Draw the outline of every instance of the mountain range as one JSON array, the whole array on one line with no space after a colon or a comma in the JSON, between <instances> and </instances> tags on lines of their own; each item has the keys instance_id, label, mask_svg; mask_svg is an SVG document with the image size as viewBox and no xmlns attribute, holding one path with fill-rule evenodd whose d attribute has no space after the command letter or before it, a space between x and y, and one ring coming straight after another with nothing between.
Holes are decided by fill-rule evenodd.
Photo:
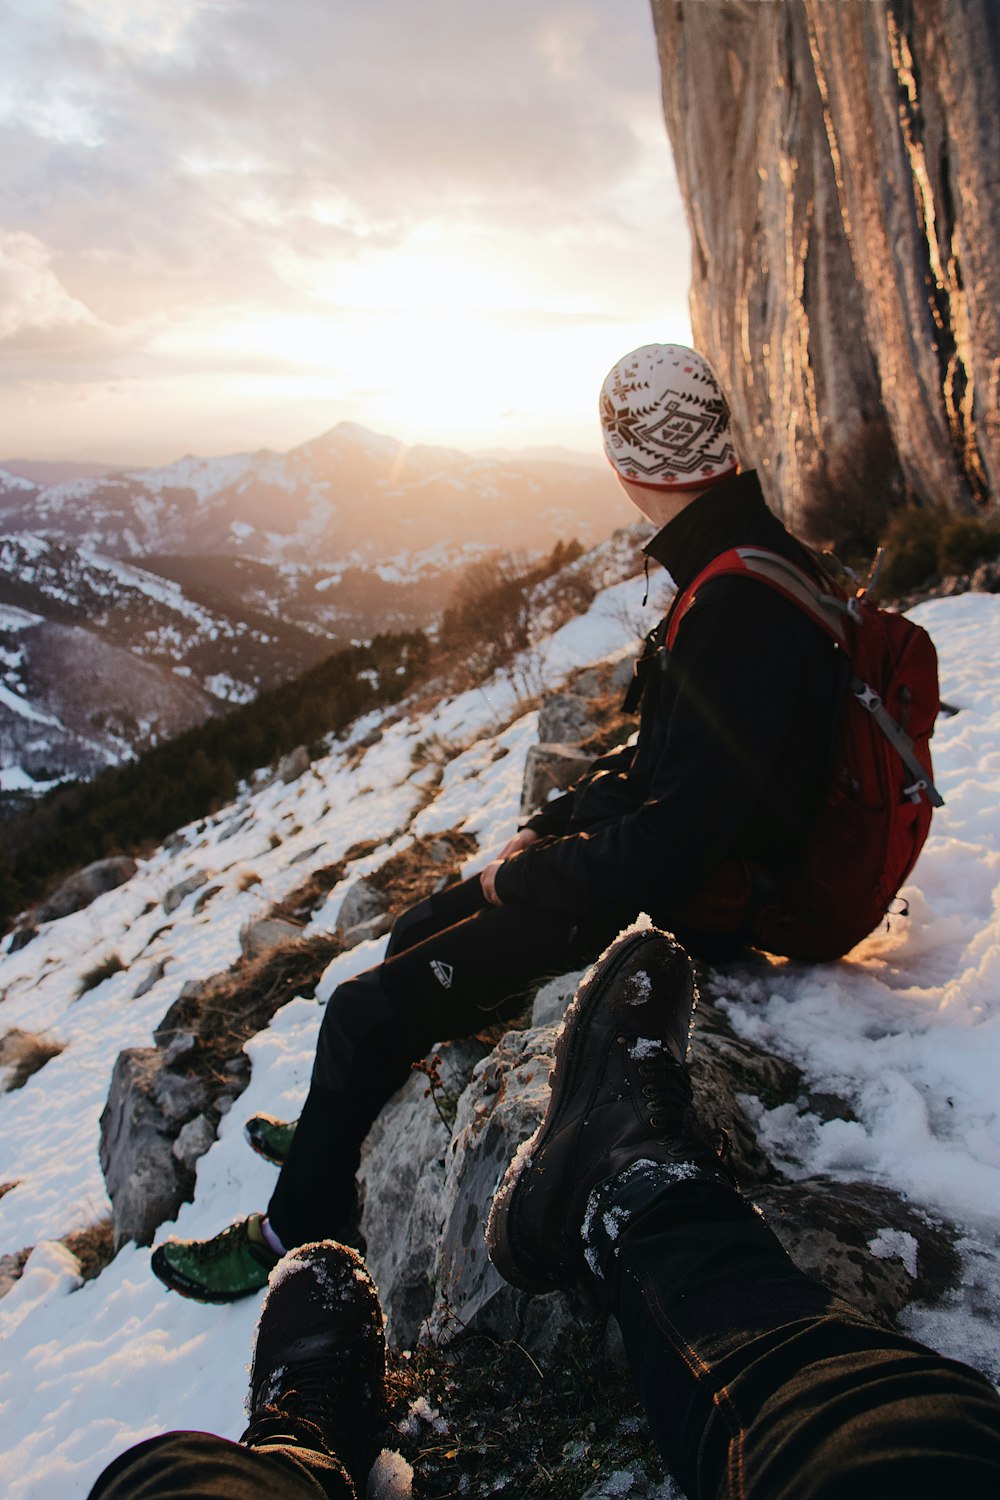
<instances>
[{"instance_id":1,"label":"mountain range","mask_svg":"<svg viewBox=\"0 0 1000 1500\"><path fill-rule=\"evenodd\" d=\"M561 453L491 455L403 443L345 422L285 454L268 450L209 458L187 456L165 467L91 472L21 460L0 467L0 790L33 791L50 780L93 773L301 671L340 645L384 630L427 627L438 617L462 568L491 549L537 553L573 537L591 544L634 516L606 468Z\"/></svg>"}]
</instances>

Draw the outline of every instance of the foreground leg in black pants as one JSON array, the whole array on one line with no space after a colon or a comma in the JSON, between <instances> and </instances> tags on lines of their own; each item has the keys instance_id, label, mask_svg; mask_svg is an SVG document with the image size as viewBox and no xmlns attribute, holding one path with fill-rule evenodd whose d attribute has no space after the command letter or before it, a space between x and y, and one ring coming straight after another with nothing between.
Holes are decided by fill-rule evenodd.
<instances>
[{"instance_id":1,"label":"foreground leg in black pants","mask_svg":"<svg viewBox=\"0 0 1000 1500\"><path fill-rule=\"evenodd\" d=\"M689 961L673 939L650 928L622 935L603 956L578 991L557 1046L550 1099L543 1123L512 1164L496 1197L487 1232L491 1257L509 1282L535 1292L580 1284L598 1296L619 1321L634 1381L663 1458L692 1500L887 1500L949 1493L982 1500L1000 1495L1000 1400L990 1384L974 1371L877 1325L796 1268L759 1215L732 1187L694 1111L685 1055L695 996Z\"/></svg>"},{"instance_id":2,"label":"foreground leg in black pants","mask_svg":"<svg viewBox=\"0 0 1000 1500\"><path fill-rule=\"evenodd\" d=\"M254 1450L204 1432L180 1431L160 1435L129 1450L104 1471L87 1500L209 1500L251 1500L255 1497L271 1497L275 1500L357 1500L357 1491L339 1460L317 1451L291 1445Z\"/></svg>"},{"instance_id":3,"label":"foreground leg in black pants","mask_svg":"<svg viewBox=\"0 0 1000 1500\"><path fill-rule=\"evenodd\" d=\"M662 1163L631 1168L602 1184L592 1199L587 1238L609 1306L621 1328L633 1380L664 1460L690 1497L722 1496L766 1500L867 1500L953 1494L967 1500L1000 1496L1000 1401L990 1383L977 1373L871 1321L797 1269L756 1211L727 1185L698 1173L678 1183Z\"/></svg>"},{"instance_id":4,"label":"foreground leg in black pants","mask_svg":"<svg viewBox=\"0 0 1000 1500\"><path fill-rule=\"evenodd\" d=\"M306 1246L285 1258L270 1284L257 1327L248 1401L250 1422L238 1445L204 1432L169 1432L134 1446L104 1470L88 1500L246 1500L263 1495L278 1500L357 1500L382 1440L385 1408L385 1353L384 1322L377 1292L360 1255L342 1244L328 1242Z\"/></svg>"}]
</instances>

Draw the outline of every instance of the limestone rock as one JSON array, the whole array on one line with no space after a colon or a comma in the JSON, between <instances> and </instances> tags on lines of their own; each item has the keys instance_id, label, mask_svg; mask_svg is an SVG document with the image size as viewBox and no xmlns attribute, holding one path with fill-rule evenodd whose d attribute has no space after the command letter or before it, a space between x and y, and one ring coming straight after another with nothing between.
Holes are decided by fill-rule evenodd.
<instances>
[{"instance_id":1,"label":"limestone rock","mask_svg":"<svg viewBox=\"0 0 1000 1500\"><path fill-rule=\"evenodd\" d=\"M169 1067L163 1066L164 1059L161 1055L160 1066L150 1077L149 1091L168 1128L188 1119L208 1102L209 1089L201 1079L173 1072Z\"/></svg>"},{"instance_id":2,"label":"limestone rock","mask_svg":"<svg viewBox=\"0 0 1000 1500\"><path fill-rule=\"evenodd\" d=\"M614 692L619 692L624 696L630 685L635 674L635 663L636 657L630 655L622 658L615 664L610 675L609 686ZM638 645L636 655L638 654Z\"/></svg>"},{"instance_id":3,"label":"limestone rock","mask_svg":"<svg viewBox=\"0 0 1000 1500\"><path fill-rule=\"evenodd\" d=\"M432 1333L442 1337L453 1336L457 1330L487 1329L499 1337L514 1337L520 1333L525 1296L507 1285L489 1262L485 1242L485 1224L495 1189L517 1147L536 1127L547 1101L555 1027L508 1032L490 1055L477 1066L459 1104L445 1182L445 1214L436 1265L436 1295L431 1321Z\"/></svg>"},{"instance_id":4,"label":"limestone rock","mask_svg":"<svg viewBox=\"0 0 1000 1500\"><path fill-rule=\"evenodd\" d=\"M185 1029L193 1008L206 992L208 987L206 981L198 980L189 980L183 985L177 998L170 1006L160 1022L154 1029L153 1036L158 1046L164 1047L169 1045L176 1033Z\"/></svg>"},{"instance_id":5,"label":"limestone rock","mask_svg":"<svg viewBox=\"0 0 1000 1500\"><path fill-rule=\"evenodd\" d=\"M311 761L305 745L300 745L281 758L275 772L275 779L288 785L298 779L310 769Z\"/></svg>"},{"instance_id":6,"label":"limestone rock","mask_svg":"<svg viewBox=\"0 0 1000 1500\"><path fill-rule=\"evenodd\" d=\"M142 999L163 977L166 969L167 959L161 959L151 965L133 993L132 999Z\"/></svg>"},{"instance_id":7,"label":"limestone rock","mask_svg":"<svg viewBox=\"0 0 1000 1500\"><path fill-rule=\"evenodd\" d=\"M223 825L217 837L217 842L220 843L232 838L242 831L247 825L253 821L253 813L248 811L240 811L235 814Z\"/></svg>"},{"instance_id":8,"label":"limestone rock","mask_svg":"<svg viewBox=\"0 0 1000 1500\"><path fill-rule=\"evenodd\" d=\"M258 958L285 943L302 938L303 930L301 925L284 919L272 917L264 917L250 920L242 926L239 936L240 945L244 958L251 960Z\"/></svg>"},{"instance_id":9,"label":"limestone rock","mask_svg":"<svg viewBox=\"0 0 1000 1500\"><path fill-rule=\"evenodd\" d=\"M351 929L386 914L387 904L384 894L370 879L358 878L348 889L339 910L336 930L338 935L344 940Z\"/></svg>"},{"instance_id":10,"label":"limestone rock","mask_svg":"<svg viewBox=\"0 0 1000 1500\"><path fill-rule=\"evenodd\" d=\"M922 502L968 511L1000 488L1000 390L995 375L1000 339L1000 262L994 252L1000 220L994 168L1000 152L1000 75L992 0L902 6L797 0L767 6L747 0L691 5L679 0L653 0L666 118L692 237L692 320L695 343L709 358L731 398L739 450L745 462L760 469L769 501L793 521L811 475L839 467L858 478L860 496L908 489ZM885 438L863 457L881 423Z\"/></svg>"},{"instance_id":11,"label":"limestone rock","mask_svg":"<svg viewBox=\"0 0 1000 1500\"><path fill-rule=\"evenodd\" d=\"M25 923L13 932L9 945L8 952L12 954L18 952L29 944L37 935L39 930L38 926L32 923Z\"/></svg>"},{"instance_id":12,"label":"limestone rock","mask_svg":"<svg viewBox=\"0 0 1000 1500\"><path fill-rule=\"evenodd\" d=\"M536 1028L552 1026L561 1023L565 1011L585 971L585 970L553 978L537 990L532 1004L531 1027Z\"/></svg>"},{"instance_id":13,"label":"limestone rock","mask_svg":"<svg viewBox=\"0 0 1000 1500\"><path fill-rule=\"evenodd\" d=\"M390 913L384 912L366 921L358 923L343 932L341 936L342 943L345 950L358 946L362 942L372 940L383 935L390 930L393 924L393 919Z\"/></svg>"},{"instance_id":14,"label":"limestone rock","mask_svg":"<svg viewBox=\"0 0 1000 1500\"><path fill-rule=\"evenodd\" d=\"M163 1115L152 1094L152 1084L157 1075L157 1053L155 1048L132 1048L120 1053L113 1071L108 1099L100 1121L100 1160L112 1208L116 1250L131 1239L140 1244L149 1244L159 1224L174 1216L181 1203L189 1196L190 1178L175 1158Z\"/></svg>"},{"instance_id":15,"label":"limestone rock","mask_svg":"<svg viewBox=\"0 0 1000 1500\"><path fill-rule=\"evenodd\" d=\"M527 751L521 798L521 816L526 817L541 809L551 793L564 791L588 770L593 758L572 745L567 744L548 743L531 745Z\"/></svg>"},{"instance_id":16,"label":"limestone rock","mask_svg":"<svg viewBox=\"0 0 1000 1500\"><path fill-rule=\"evenodd\" d=\"M368 1246L367 1261L379 1288L388 1323L388 1335L394 1346L411 1347L432 1307L434 1266L443 1213L442 1196L451 1131L430 1097L427 1074L416 1071L381 1112L364 1143L359 1178L364 1196L362 1227ZM441 1044L435 1051L448 1104L460 1093L483 1050L473 1039Z\"/></svg>"},{"instance_id":17,"label":"limestone rock","mask_svg":"<svg viewBox=\"0 0 1000 1500\"><path fill-rule=\"evenodd\" d=\"M589 699L596 698L602 691L601 675L597 668L586 668L577 673L573 681L573 693L583 699Z\"/></svg>"},{"instance_id":18,"label":"limestone rock","mask_svg":"<svg viewBox=\"0 0 1000 1500\"><path fill-rule=\"evenodd\" d=\"M597 727L590 715L589 703L576 693L560 693L547 698L539 712L538 737L541 743L573 743L584 739L594 733Z\"/></svg>"},{"instance_id":19,"label":"limestone rock","mask_svg":"<svg viewBox=\"0 0 1000 1500\"><path fill-rule=\"evenodd\" d=\"M135 860L124 856L118 856L94 862L74 874L61 884L53 894L36 909L34 915L37 921L46 922L58 919L89 906L97 897L116 888L130 879L138 868Z\"/></svg>"},{"instance_id":20,"label":"limestone rock","mask_svg":"<svg viewBox=\"0 0 1000 1500\"><path fill-rule=\"evenodd\" d=\"M208 883L208 875L203 871L196 871L168 889L163 898L162 903L164 912L169 915L176 911L187 897Z\"/></svg>"},{"instance_id":21,"label":"limestone rock","mask_svg":"<svg viewBox=\"0 0 1000 1500\"><path fill-rule=\"evenodd\" d=\"M894 1191L874 1184L812 1180L790 1183L775 1183L754 1191L752 1195L771 1228L799 1267L879 1321L891 1324L910 1301L937 1300L958 1281L962 1266L950 1230L919 1215Z\"/></svg>"},{"instance_id":22,"label":"limestone rock","mask_svg":"<svg viewBox=\"0 0 1000 1500\"><path fill-rule=\"evenodd\" d=\"M193 1172L197 1161L214 1143L216 1132L211 1120L204 1114L199 1114L183 1126L172 1145L172 1154L186 1170Z\"/></svg>"}]
</instances>

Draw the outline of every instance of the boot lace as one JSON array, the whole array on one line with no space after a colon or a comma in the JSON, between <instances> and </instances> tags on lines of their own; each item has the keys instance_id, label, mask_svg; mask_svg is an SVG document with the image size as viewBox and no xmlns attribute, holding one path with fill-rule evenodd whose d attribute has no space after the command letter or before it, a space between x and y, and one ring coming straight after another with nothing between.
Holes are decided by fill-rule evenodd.
<instances>
[{"instance_id":1,"label":"boot lace","mask_svg":"<svg viewBox=\"0 0 1000 1500\"><path fill-rule=\"evenodd\" d=\"M672 1129L677 1135L684 1131L691 1104L691 1089L686 1070L665 1050L644 1058L638 1065L639 1076L642 1080L642 1093L647 1121L654 1130Z\"/></svg>"}]
</instances>

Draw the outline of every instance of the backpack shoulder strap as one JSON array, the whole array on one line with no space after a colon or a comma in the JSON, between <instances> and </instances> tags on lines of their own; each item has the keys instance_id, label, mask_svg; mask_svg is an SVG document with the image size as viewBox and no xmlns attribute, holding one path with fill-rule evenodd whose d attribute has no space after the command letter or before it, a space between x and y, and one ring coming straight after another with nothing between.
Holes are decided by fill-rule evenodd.
<instances>
[{"instance_id":1,"label":"backpack shoulder strap","mask_svg":"<svg viewBox=\"0 0 1000 1500\"><path fill-rule=\"evenodd\" d=\"M846 616L854 616L852 602L828 579L826 588L805 570L776 553L761 548L742 547L730 549L713 559L676 600L669 617L666 645L671 648L682 620L695 601L699 589L712 579L723 576L743 576L757 579L796 605L811 617L819 627L842 647L847 645Z\"/></svg>"},{"instance_id":2,"label":"backpack shoulder strap","mask_svg":"<svg viewBox=\"0 0 1000 1500\"><path fill-rule=\"evenodd\" d=\"M665 644L668 650L672 647L682 620L695 601L699 588L712 579L722 576L743 576L757 579L802 609L851 658L847 619L860 624L864 618L859 602L849 597L829 578L819 579L778 554L761 548L743 547L731 549L717 556L675 600L668 618ZM935 807L943 806L944 800L914 752L913 742L884 706L879 695L852 670L850 685L852 693L868 712L914 778L913 784L904 790L909 799L918 802L922 794Z\"/></svg>"}]
</instances>

